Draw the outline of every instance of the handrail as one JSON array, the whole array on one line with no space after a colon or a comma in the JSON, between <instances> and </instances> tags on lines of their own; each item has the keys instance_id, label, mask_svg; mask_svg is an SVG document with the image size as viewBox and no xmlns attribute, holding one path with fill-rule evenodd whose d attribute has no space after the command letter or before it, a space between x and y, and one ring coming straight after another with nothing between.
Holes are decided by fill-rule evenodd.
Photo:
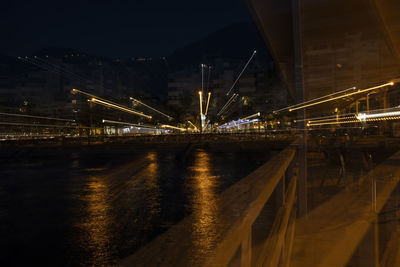
<instances>
[{"instance_id":1,"label":"handrail","mask_svg":"<svg viewBox=\"0 0 400 267\"><path fill-rule=\"evenodd\" d=\"M256 266L269 266L273 267L278 265L281 253L280 253L283 247L285 237L290 217L295 200L296 186L297 180L295 176L290 183L288 190L286 193L288 202L283 205L279 210L278 215L275 219L274 224L267 240L256 262Z\"/></svg>"},{"instance_id":2,"label":"handrail","mask_svg":"<svg viewBox=\"0 0 400 267\"><path fill-rule=\"evenodd\" d=\"M251 231L252 225L259 215L268 200L280 181L284 180L285 174L292 162L297 149L293 146L289 146L256 170L223 192L217 199L217 204L220 210L216 216L215 222L215 227L217 234L216 240L213 240L212 250L199 252L203 254L197 256L198 261L193 262L193 248L192 229L194 220L193 216L189 216L179 223L138 251L121 262L121 266L227 266L240 246L242 244L242 265L249 266L251 262ZM288 201L294 201L295 180L292 180Z\"/></svg>"}]
</instances>

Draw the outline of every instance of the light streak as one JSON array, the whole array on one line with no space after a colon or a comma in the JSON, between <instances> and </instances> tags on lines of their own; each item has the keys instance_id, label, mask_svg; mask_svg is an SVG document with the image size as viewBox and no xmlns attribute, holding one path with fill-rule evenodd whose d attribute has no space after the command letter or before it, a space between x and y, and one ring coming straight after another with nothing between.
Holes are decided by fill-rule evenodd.
<instances>
[{"instance_id":1,"label":"light streak","mask_svg":"<svg viewBox=\"0 0 400 267\"><path fill-rule=\"evenodd\" d=\"M394 84L393 82L389 82L378 86L372 87L365 89L359 90L355 92L351 93L347 93L343 95L331 98L308 104L292 108L289 109L289 112L294 111L299 109L303 109L312 106L328 102L338 99L351 96L354 95L370 91L384 87L389 86L393 86Z\"/></svg>"},{"instance_id":2,"label":"light streak","mask_svg":"<svg viewBox=\"0 0 400 267\"><path fill-rule=\"evenodd\" d=\"M94 103L102 105L108 107L123 111L129 113L147 118L147 119L151 119L152 117L148 115L146 115L142 113L135 111L126 107L114 104L101 100L100 100L96 98L91 98L93 99L88 100Z\"/></svg>"},{"instance_id":3,"label":"light streak","mask_svg":"<svg viewBox=\"0 0 400 267\"><path fill-rule=\"evenodd\" d=\"M0 112L0 115L11 116L23 117L34 118L43 119L52 120L67 121L71 122L75 122L75 120L69 119L58 118L48 117L39 116L27 115L20 114L4 113Z\"/></svg>"},{"instance_id":4,"label":"light streak","mask_svg":"<svg viewBox=\"0 0 400 267\"><path fill-rule=\"evenodd\" d=\"M202 108L202 91L197 92L199 93L199 99L200 111L200 115L203 115Z\"/></svg>"},{"instance_id":5,"label":"light streak","mask_svg":"<svg viewBox=\"0 0 400 267\"><path fill-rule=\"evenodd\" d=\"M314 123L323 122L336 121L350 119L355 119L356 117L356 115L354 114L346 114L341 117L329 118L325 119L311 120L307 121L307 123Z\"/></svg>"},{"instance_id":6,"label":"light streak","mask_svg":"<svg viewBox=\"0 0 400 267\"><path fill-rule=\"evenodd\" d=\"M257 51L255 50L254 50L250 58L247 62L237 78L230 89L229 90L226 95L227 96L229 95L231 91L234 87L247 67L255 55Z\"/></svg>"},{"instance_id":7,"label":"light streak","mask_svg":"<svg viewBox=\"0 0 400 267\"><path fill-rule=\"evenodd\" d=\"M105 102L111 103L115 105L120 105L117 103L113 102L109 100L104 99L100 97L94 95L77 89L72 89L71 92L72 94L79 93L89 96L89 97L99 99Z\"/></svg>"},{"instance_id":8,"label":"light streak","mask_svg":"<svg viewBox=\"0 0 400 267\"><path fill-rule=\"evenodd\" d=\"M387 117L383 117L359 119L351 119L343 120L335 122L325 122L317 123L319 122L313 123L308 123L307 126L312 126L331 125L338 124L355 123L370 122L374 122L390 120L395 120L400 119L400 116L391 116Z\"/></svg>"},{"instance_id":9,"label":"light streak","mask_svg":"<svg viewBox=\"0 0 400 267\"><path fill-rule=\"evenodd\" d=\"M190 121L188 121L189 124L193 126L196 131L198 131L198 128Z\"/></svg>"},{"instance_id":10,"label":"light streak","mask_svg":"<svg viewBox=\"0 0 400 267\"><path fill-rule=\"evenodd\" d=\"M295 123L298 122L314 120L323 119L334 118L332 117L336 118L337 116L342 117L344 116L355 115L355 113L350 113L346 114L332 115L327 116L323 116L319 117L309 118L298 120L294 120Z\"/></svg>"},{"instance_id":11,"label":"light streak","mask_svg":"<svg viewBox=\"0 0 400 267\"><path fill-rule=\"evenodd\" d=\"M228 117L233 113L239 108L240 108L240 104L242 104L245 100L244 96L243 98L242 96L241 99L237 102L234 104L237 106L229 106L232 104L236 101L239 95L237 94L235 98L223 112L221 115L226 114L225 117ZM232 107L234 109L230 111L229 111Z\"/></svg>"},{"instance_id":12,"label":"light streak","mask_svg":"<svg viewBox=\"0 0 400 267\"><path fill-rule=\"evenodd\" d=\"M355 118L355 120L351 120L335 122L327 122L311 124L307 124L307 126L312 126L329 125L339 124L354 123L358 123L363 122ZM380 121L393 120L400 119L400 116L395 116L397 117L388 117L384 118L368 119L364 120L364 122L375 122Z\"/></svg>"},{"instance_id":13,"label":"light streak","mask_svg":"<svg viewBox=\"0 0 400 267\"><path fill-rule=\"evenodd\" d=\"M136 102L156 112L166 117L170 120L173 119L172 117L152 107L132 97L130 97L131 100Z\"/></svg>"},{"instance_id":14,"label":"light streak","mask_svg":"<svg viewBox=\"0 0 400 267\"><path fill-rule=\"evenodd\" d=\"M228 106L229 106L236 96L238 96L238 94L234 93L226 103L221 109L218 113L217 115L219 115L223 114L223 113Z\"/></svg>"},{"instance_id":15,"label":"light streak","mask_svg":"<svg viewBox=\"0 0 400 267\"><path fill-rule=\"evenodd\" d=\"M103 123L108 123L115 124L126 125L145 128L157 129L158 128L154 125L149 125L137 124L125 122L115 121L103 119L102 122Z\"/></svg>"},{"instance_id":16,"label":"light streak","mask_svg":"<svg viewBox=\"0 0 400 267\"><path fill-rule=\"evenodd\" d=\"M355 114L356 113L343 114L338 117L334 115L323 117L316 118L307 120L307 125L312 126L317 125L349 123L352 122L357 123L355 122L377 121L388 120L392 120L399 116L400 116L400 112L399 107L394 107L394 108L374 110L369 112L370 114L363 113Z\"/></svg>"},{"instance_id":17,"label":"light streak","mask_svg":"<svg viewBox=\"0 0 400 267\"><path fill-rule=\"evenodd\" d=\"M233 121L227 124L222 125L217 128L230 128L239 126L248 124L260 121L257 119L252 119L254 120L247 121L243 121L239 122L240 120L236 121L238 122ZM233 124L233 125L231 124L232 122Z\"/></svg>"},{"instance_id":18,"label":"light streak","mask_svg":"<svg viewBox=\"0 0 400 267\"><path fill-rule=\"evenodd\" d=\"M320 97L307 101L300 103L287 107L274 111L272 112L275 113L279 112L285 110L286 110L303 105L314 101L329 97L342 93L353 90L357 89L355 88L357 87L352 87L341 91L326 95Z\"/></svg>"},{"instance_id":19,"label":"light streak","mask_svg":"<svg viewBox=\"0 0 400 267\"><path fill-rule=\"evenodd\" d=\"M87 100L89 101L96 102L101 105L106 106L112 107L116 109L140 116L150 119L152 118L152 116L144 114L144 113L137 111L134 110L116 103L109 100L104 99L89 93L77 89L73 89L72 88L71 93L75 94L76 93L80 93L91 97L92 99Z\"/></svg>"},{"instance_id":20,"label":"light streak","mask_svg":"<svg viewBox=\"0 0 400 267\"><path fill-rule=\"evenodd\" d=\"M163 128L167 128L174 129L182 131L186 131L186 129L185 128L181 128L169 125L162 125L159 127Z\"/></svg>"},{"instance_id":21,"label":"light streak","mask_svg":"<svg viewBox=\"0 0 400 267\"><path fill-rule=\"evenodd\" d=\"M208 96L206 107L205 115L207 115L208 111L209 105L211 95L211 91L210 93L209 91Z\"/></svg>"},{"instance_id":22,"label":"light streak","mask_svg":"<svg viewBox=\"0 0 400 267\"><path fill-rule=\"evenodd\" d=\"M374 114L370 114L360 113L357 117L358 120L364 121L368 119L378 118L389 117L396 116L400 116L400 111L396 111L392 112L385 112Z\"/></svg>"},{"instance_id":23,"label":"light streak","mask_svg":"<svg viewBox=\"0 0 400 267\"><path fill-rule=\"evenodd\" d=\"M252 115L246 117L240 120L245 120L260 116L261 115L259 111L258 113L256 113Z\"/></svg>"}]
</instances>

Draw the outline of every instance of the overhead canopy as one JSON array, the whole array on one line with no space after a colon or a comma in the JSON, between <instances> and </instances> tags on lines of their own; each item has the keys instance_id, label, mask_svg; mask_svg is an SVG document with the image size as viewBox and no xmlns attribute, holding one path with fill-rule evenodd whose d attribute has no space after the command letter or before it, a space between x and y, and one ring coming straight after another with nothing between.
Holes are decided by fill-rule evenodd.
<instances>
[{"instance_id":1,"label":"overhead canopy","mask_svg":"<svg viewBox=\"0 0 400 267\"><path fill-rule=\"evenodd\" d=\"M308 100L352 87L367 88L387 82L400 75L400 17L397 13L400 8L400 0L300 0L300 13L303 62L304 92L304 99ZM292 12L292 0L247 0L259 27L260 32L269 46L276 62L280 67L283 79L295 100L296 98L294 84L294 57ZM361 96L357 95L348 99L348 103ZM341 103L333 103L337 106Z\"/></svg>"}]
</instances>

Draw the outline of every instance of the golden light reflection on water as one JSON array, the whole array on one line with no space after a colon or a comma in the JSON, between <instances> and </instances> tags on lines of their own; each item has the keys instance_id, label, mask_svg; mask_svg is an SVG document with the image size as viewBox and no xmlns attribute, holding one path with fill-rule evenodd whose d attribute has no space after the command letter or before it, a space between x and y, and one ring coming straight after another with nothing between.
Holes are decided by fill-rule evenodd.
<instances>
[{"instance_id":1,"label":"golden light reflection on water","mask_svg":"<svg viewBox=\"0 0 400 267\"><path fill-rule=\"evenodd\" d=\"M151 215L157 215L160 211L160 188L158 183L159 177L159 166L157 157L157 153L153 152L148 152L145 159L148 159L149 163L143 173L145 173L147 177L146 176L144 184L146 191L147 195L146 197L147 207Z\"/></svg>"},{"instance_id":2,"label":"golden light reflection on water","mask_svg":"<svg viewBox=\"0 0 400 267\"><path fill-rule=\"evenodd\" d=\"M194 165L190 169L193 175L192 179L193 187L193 211L192 215L193 217L192 234L194 249L194 261L196 257L195 255L201 255L211 251L217 236L217 232L216 228L218 208L217 201L216 184L217 176L214 176L211 171L212 167L210 163L211 161L209 154L204 151L199 150L195 155Z\"/></svg>"},{"instance_id":3,"label":"golden light reflection on water","mask_svg":"<svg viewBox=\"0 0 400 267\"><path fill-rule=\"evenodd\" d=\"M88 194L83 198L87 203L87 216L81 226L86 233L87 240L83 243L86 247L82 248L89 253L86 258L90 261L89 265L98 266L106 264L110 264L112 249L110 246L110 225L112 218L110 218L110 204L108 199L109 193L109 189L104 180L100 177L91 177L88 186Z\"/></svg>"}]
</instances>

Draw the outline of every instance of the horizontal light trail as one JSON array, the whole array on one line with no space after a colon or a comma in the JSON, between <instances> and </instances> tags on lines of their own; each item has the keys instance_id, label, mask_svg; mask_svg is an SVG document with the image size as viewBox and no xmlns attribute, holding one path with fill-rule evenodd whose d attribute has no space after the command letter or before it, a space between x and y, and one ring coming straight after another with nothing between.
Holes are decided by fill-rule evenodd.
<instances>
[{"instance_id":1,"label":"horizontal light trail","mask_svg":"<svg viewBox=\"0 0 400 267\"><path fill-rule=\"evenodd\" d=\"M140 104L160 114L166 117L170 120L173 119L172 117L152 107L144 103L143 102L132 97L130 97L131 100Z\"/></svg>"},{"instance_id":2,"label":"horizontal light trail","mask_svg":"<svg viewBox=\"0 0 400 267\"><path fill-rule=\"evenodd\" d=\"M327 99L300 106L292 108L289 108L289 112L294 111L300 109L302 109L320 104L332 101L338 99L351 96L354 95L370 91L381 88L389 86L393 86L394 84L393 82L389 82L381 85L364 89L356 91L357 92L347 93L343 95Z\"/></svg>"},{"instance_id":3,"label":"horizontal light trail","mask_svg":"<svg viewBox=\"0 0 400 267\"><path fill-rule=\"evenodd\" d=\"M105 123L115 124L124 125L130 126L137 129L138 130L152 130L164 132L167 130L163 129L157 128L157 126L149 125L136 124L125 122L114 121L108 120L103 119L102 122Z\"/></svg>"},{"instance_id":4,"label":"horizontal light trail","mask_svg":"<svg viewBox=\"0 0 400 267\"><path fill-rule=\"evenodd\" d=\"M340 117L324 119L314 120L310 120L306 122L308 123L316 123L323 122L336 121L350 119L355 119L356 117L356 115L354 114L350 114L345 116Z\"/></svg>"},{"instance_id":5,"label":"horizontal light trail","mask_svg":"<svg viewBox=\"0 0 400 267\"><path fill-rule=\"evenodd\" d=\"M310 118L298 120L294 120L295 124L296 122L309 121L321 119L326 119L340 117L346 116L355 115L355 113L346 113L348 114L343 114L333 115L317 117Z\"/></svg>"},{"instance_id":6,"label":"horizontal light trail","mask_svg":"<svg viewBox=\"0 0 400 267\"><path fill-rule=\"evenodd\" d=\"M260 116L261 115L259 111L258 113L256 113L254 114L241 119L242 120L250 119L256 117Z\"/></svg>"},{"instance_id":7,"label":"horizontal light trail","mask_svg":"<svg viewBox=\"0 0 400 267\"><path fill-rule=\"evenodd\" d=\"M329 125L353 123L372 122L384 121L389 120L395 120L400 119L400 116L393 116L389 117L371 118L361 119L363 120L357 119L355 119L343 120L335 122L328 122L314 123L310 123L306 125L308 126L314 126Z\"/></svg>"},{"instance_id":8,"label":"horizontal light trail","mask_svg":"<svg viewBox=\"0 0 400 267\"><path fill-rule=\"evenodd\" d=\"M229 123L219 126L218 128L229 128L236 127L238 126L252 123L260 121L257 119L252 119L254 120L246 121L241 121L241 120L229 122Z\"/></svg>"},{"instance_id":9,"label":"horizontal light trail","mask_svg":"<svg viewBox=\"0 0 400 267\"><path fill-rule=\"evenodd\" d=\"M355 120L350 120L335 122L325 122L321 123L309 124L306 126L312 126L329 125L339 124L354 123L369 122L373 122L391 120L395 120L400 119L400 116L396 116L397 117L374 118L376 119L366 119L362 121L357 119Z\"/></svg>"},{"instance_id":10,"label":"horizontal light trail","mask_svg":"<svg viewBox=\"0 0 400 267\"><path fill-rule=\"evenodd\" d=\"M332 116L326 116L331 118L323 119L309 119L306 124L310 126L318 125L322 125L322 123L336 124L345 123L356 122L375 121L390 120L397 119L400 115L400 107L393 107L395 108L384 109L372 110L369 114L363 113L356 114L354 113L344 114L343 113L341 117L335 118ZM322 118L324 117L319 117Z\"/></svg>"},{"instance_id":11,"label":"horizontal light trail","mask_svg":"<svg viewBox=\"0 0 400 267\"><path fill-rule=\"evenodd\" d=\"M75 120L70 119L56 118L50 117L38 116L28 115L18 114L6 113L0 112L0 115L9 116L21 117L34 118L43 119L52 120L65 121L74 122Z\"/></svg>"},{"instance_id":12,"label":"horizontal light trail","mask_svg":"<svg viewBox=\"0 0 400 267\"><path fill-rule=\"evenodd\" d=\"M330 94L319 97L311 100L300 103L287 107L274 111L272 112L275 113L286 110L300 106L306 104L319 100L324 98L331 97L335 95L347 92L347 91L356 90L356 87L353 87L340 91Z\"/></svg>"},{"instance_id":13,"label":"horizontal light trail","mask_svg":"<svg viewBox=\"0 0 400 267\"><path fill-rule=\"evenodd\" d=\"M126 125L138 127L148 128L152 128L157 129L157 126L153 125L149 125L137 124L126 122L115 121L103 119L102 122L103 123L118 124L122 125Z\"/></svg>"},{"instance_id":14,"label":"horizontal light trail","mask_svg":"<svg viewBox=\"0 0 400 267\"><path fill-rule=\"evenodd\" d=\"M146 115L142 113L135 111L123 106L117 105L110 103L94 98L93 98L88 101L90 101L97 104L104 105L102 106L113 108L119 110L136 115L144 117L148 119L151 119L152 117L148 115Z\"/></svg>"},{"instance_id":15,"label":"horizontal light trail","mask_svg":"<svg viewBox=\"0 0 400 267\"><path fill-rule=\"evenodd\" d=\"M163 128L167 128L174 129L182 131L186 131L186 129L184 128L180 128L175 126L167 125L162 125L159 127Z\"/></svg>"},{"instance_id":16,"label":"horizontal light trail","mask_svg":"<svg viewBox=\"0 0 400 267\"><path fill-rule=\"evenodd\" d=\"M377 118L382 118L396 116L400 116L400 111L396 111L392 112L385 112L373 114L360 113L357 115L357 119L362 120Z\"/></svg>"}]
</instances>

